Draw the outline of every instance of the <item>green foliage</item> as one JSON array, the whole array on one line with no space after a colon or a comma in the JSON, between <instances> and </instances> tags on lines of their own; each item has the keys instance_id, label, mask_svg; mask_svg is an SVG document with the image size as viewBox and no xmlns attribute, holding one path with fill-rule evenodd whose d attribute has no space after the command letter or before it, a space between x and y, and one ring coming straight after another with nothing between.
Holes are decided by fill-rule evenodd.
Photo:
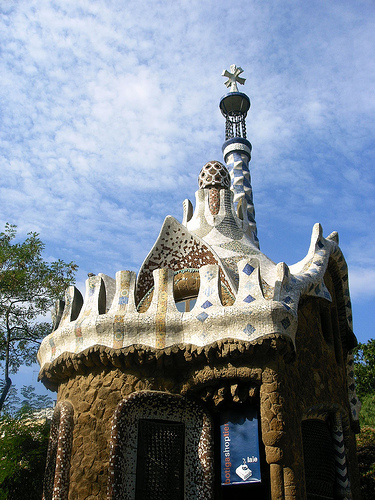
<instances>
[{"instance_id":1,"label":"green foliage","mask_svg":"<svg viewBox=\"0 0 375 500\"><path fill-rule=\"evenodd\" d=\"M27 386L23 386L20 391L23 398L20 404L21 406L21 412L25 413L52 407L53 401L51 397L46 395L39 395L35 394L35 388L31 385Z\"/></svg>"},{"instance_id":2,"label":"green foliage","mask_svg":"<svg viewBox=\"0 0 375 500\"><path fill-rule=\"evenodd\" d=\"M15 385L12 385L10 389L6 400L1 411L3 416L18 418L27 414L31 414L35 411L53 407L53 399L47 395L39 395L35 393L35 389L33 385L26 386L24 385L20 390L22 400L20 397ZM0 384L0 393L4 384Z\"/></svg>"},{"instance_id":3,"label":"green foliage","mask_svg":"<svg viewBox=\"0 0 375 500\"><path fill-rule=\"evenodd\" d=\"M375 484L375 339L370 339L366 344L360 343L354 351L354 371L357 389L356 389L362 405L360 413L360 418L361 430L357 437L358 462L361 481L361 494L362 500L371 500L374 498Z\"/></svg>"},{"instance_id":4,"label":"green foliage","mask_svg":"<svg viewBox=\"0 0 375 500\"><path fill-rule=\"evenodd\" d=\"M52 406L53 402L50 397L37 395L33 386L23 386L21 391L22 400L18 397L16 388L12 386L10 390L11 396L3 408L3 416L0 421L0 500L9 499L7 500L26 498L31 500L35 498L39 500L42 496L42 486L48 442L50 426L45 418L41 418L39 410Z\"/></svg>"},{"instance_id":5,"label":"green foliage","mask_svg":"<svg viewBox=\"0 0 375 500\"><path fill-rule=\"evenodd\" d=\"M41 339L51 332L51 326L45 322L40 322L40 316L46 314L52 306L55 300L63 294L67 286L73 282L77 266L72 262L66 263L61 260L50 262L45 261L42 257L44 245L35 232L29 233L25 241L20 243L14 241L16 237L16 226L6 224L4 232L0 233L0 363L4 371L4 380L8 383L3 395L2 400L10 385L9 372L15 373L22 364L30 365L34 362ZM0 410L2 404L0 398Z\"/></svg>"},{"instance_id":6,"label":"green foliage","mask_svg":"<svg viewBox=\"0 0 375 500\"><path fill-rule=\"evenodd\" d=\"M356 388L359 398L362 398L367 395L371 394L375 394L375 339L370 339L366 344L360 343L358 345L353 352L354 356L354 372L357 388Z\"/></svg>"},{"instance_id":7,"label":"green foliage","mask_svg":"<svg viewBox=\"0 0 375 500\"><path fill-rule=\"evenodd\" d=\"M373 500L375 489L375 427L363 426L360 433L357 437L357 442L358 460L361 483L361 496L362 500Z\"/></svg>"},{"instance_id":8,"label":"green foliage","mask_svg":"<svg viewBox=\"0 0 375 500\"><path fill-rule=\"evenodd\" d=\"M360 399L362 405L359 418L361 427L366 426L375 428L375 394L368 394Z\"/></svg>"},{"instance_id":9,"label":"green foliage","mask_svg":"<svg viewBox=\"0 0 375 500\"><path fill-rule=\"evenodd\" d=\"M46 420L42 421L36 421L32 419L30 415L24 415L16 418L5 416L0 419L0 500L17 500L24 498L30 500L39 499L42 497L43 479L49 434L49 425Z\"/></svg>"},{"instance_id":10,"label":"green foliage","mask_svg":"<svg viewBox=\"0 0 375 500\"><path fill-rule=\"evenodd\" d=\"M21 409L20 403L20 399L18 395L18 392L15 385L12 385L9 390L6 400L5 400L0 413L9 416L13 416ZM0 392L1 394L5 386L4 382L0 382Z\"/></svg>"}]
</instances>

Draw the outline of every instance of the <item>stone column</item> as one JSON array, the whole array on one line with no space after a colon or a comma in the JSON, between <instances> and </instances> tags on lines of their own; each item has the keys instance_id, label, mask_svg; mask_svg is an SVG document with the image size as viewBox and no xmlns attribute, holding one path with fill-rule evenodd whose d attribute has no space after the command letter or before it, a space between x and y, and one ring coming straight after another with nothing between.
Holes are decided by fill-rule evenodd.
<instances>
[{"instance_id":1,"label":"stone column","mask_svg":"<svg viewBox=\"0 0 375 500\"><path fill-rule=\"evenodd\" d=\"M299 440L292 446L292 438L296 437L296 423L286 405L288 398L283 395L285 382L281 383L277 372L268 367L262 374L262 383L260 391L260 407L262 431L262 437L265 447L266 459L270 467L271 496L272 500L302 500L306 497L303 482L303 465L298 461L299 453L302 448L302 437L299 429ZM291 429L294 434L291 436Z\"/></svg>"}]
</instances>

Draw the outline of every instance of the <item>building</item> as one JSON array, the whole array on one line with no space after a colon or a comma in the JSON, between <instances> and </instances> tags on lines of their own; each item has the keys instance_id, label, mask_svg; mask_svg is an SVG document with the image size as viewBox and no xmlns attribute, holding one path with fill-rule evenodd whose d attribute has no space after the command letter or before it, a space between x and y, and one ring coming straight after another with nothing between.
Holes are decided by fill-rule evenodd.
<instances>
[{"instance_id":1,"label":"building","mask_svg":"<svg viewBox=\"0 0 375 500\"><path fill-rule=\"evenodd\" d=\"M359 484L354 433L358 431L358 404L354 390L350 352L357 342L353 333L347 269L335 232L324 239L320 225L313 227L310 248L305 258L290 268L284 263L275 264L259 250L249 169L252 147L246 136L246 116L251 104L247 95L238 91L236 83L244 83L241 67L224 72L230 90L219 103L227 125L223 152L225 166L213 160L201 169L195 207L185 199L182 224L172 217L166 218L157 240L137 274L119 270L115 280L102 274L88 277L84 301L76 287L70 287L56 311L55 329L42 343L38 355L41 382L58 393L53 422L44 485L44 500L59 499L245 499L359 499Z\"/></svg>"}]
</instances>

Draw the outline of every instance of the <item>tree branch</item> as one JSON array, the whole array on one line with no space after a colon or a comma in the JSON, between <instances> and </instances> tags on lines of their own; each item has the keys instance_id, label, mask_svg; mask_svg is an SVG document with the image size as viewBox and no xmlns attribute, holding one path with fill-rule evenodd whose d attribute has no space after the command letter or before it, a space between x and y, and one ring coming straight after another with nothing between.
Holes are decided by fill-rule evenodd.
<instances>
[{"instance_id":1,"label":"tree branch","mask_svg":"<svg viewBox=\"0 0 375 500\"><path fill-rule=\"evenodd\" d=\"M3 405L12 383L11 379L7 376L6 379L6 383L3 389L0 399L0 412L1 412Z\"/></svg>"}]
</instances>

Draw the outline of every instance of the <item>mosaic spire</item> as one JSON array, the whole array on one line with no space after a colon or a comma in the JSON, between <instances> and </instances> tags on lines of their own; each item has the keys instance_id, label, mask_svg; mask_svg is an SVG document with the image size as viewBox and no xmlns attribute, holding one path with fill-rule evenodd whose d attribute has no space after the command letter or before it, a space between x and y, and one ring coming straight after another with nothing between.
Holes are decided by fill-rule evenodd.
<instances>
[{"instance_id":1,"label":"mosaic spire","mask_svg":"<svg viewBox=\"0 0 375 500\"><path fill-rule=\"evenodd\" d=\"M249 97L245 94L238 91L237 83L243 85L246 80L238 75L243 74L243 69L234 65L230 65L230 71L224 70L222 75L228 78L225 84L229 89L230 86L230 92L223 96L220 101L220 109L226 121L225 130L225 141L222 148L224 159L231 176L231 189L234 194L234 206L239 216L244 222L244 226L247 226L246 232L256 246L259 248L259 243L256 226L249 165L251 158L252 147L246 136L246 117L251 105Z\"/></svg>"}]
</instances>

